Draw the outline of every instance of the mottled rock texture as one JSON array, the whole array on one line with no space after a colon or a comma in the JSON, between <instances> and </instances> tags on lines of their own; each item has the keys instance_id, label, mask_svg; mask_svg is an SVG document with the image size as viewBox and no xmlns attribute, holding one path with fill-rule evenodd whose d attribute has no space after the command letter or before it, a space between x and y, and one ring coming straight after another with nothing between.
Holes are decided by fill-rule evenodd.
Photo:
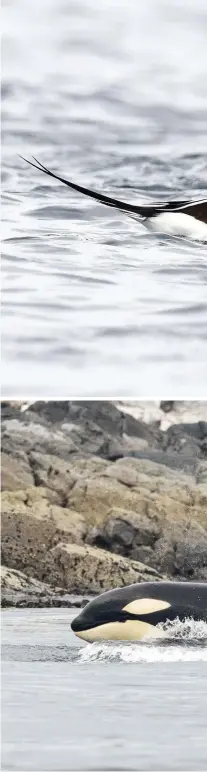
<instances>
[{"instance_id":1,"label":"mottled rock texture","mask_svg":"<svg viewBox=\"0 0 207 772\"><path fill-rule=\"evenodd\" d=\"M116 586L149 579L159 580L164 575L171 578L207 580L207 423L203 420L174 424L163 431L158 421L146 423L119 409L112 402L93 402L38 402L23 411L21 403L2 403L2 564L11 570L23 572L30 580L41 581L54 590L57 586L70 593L96 593Z\"/></svg>"}]
</instances>

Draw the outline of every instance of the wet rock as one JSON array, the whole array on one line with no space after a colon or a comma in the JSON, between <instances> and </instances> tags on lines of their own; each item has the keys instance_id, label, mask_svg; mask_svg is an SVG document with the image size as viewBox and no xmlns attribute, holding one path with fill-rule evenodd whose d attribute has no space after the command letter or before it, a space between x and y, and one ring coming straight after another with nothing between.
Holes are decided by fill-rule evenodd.
<instances>
[{"instance_id":1,"label":"wet rock","mask_svg":"<svg viewBox=\"0 0 207 772\"><path fill-rule=\"evenodd\" d=\"M15 608L70 608L74 607L78 609L83 607L87 604L89 599L82 599L81 601L75 600L73 603L70 599L67 593L63 596L54 594L48 595L48 594L41 596L37 594L31 595L26 594L28 593L10 593L6 591L2 593L1 602L1 607L4 608L12 607Z\"/></svg>"}]
</instances>

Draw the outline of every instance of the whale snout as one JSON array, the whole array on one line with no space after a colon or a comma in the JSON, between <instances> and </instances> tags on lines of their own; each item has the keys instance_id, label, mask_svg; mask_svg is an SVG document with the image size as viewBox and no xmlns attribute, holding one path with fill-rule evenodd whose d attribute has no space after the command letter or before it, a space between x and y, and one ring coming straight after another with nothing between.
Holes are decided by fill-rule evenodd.
<instances>
[{"instance_id":1,"label":"whale snout","mask_svg":"<svg viewBox=\"0 0 207 772\"><path fill-rule=\"evenodd\" d=\"M84 626L82 617L82 613L79 614L73 619L71 623L71 628L75 634L77 634L82 630Z\"/></svg>"}]
</instances>

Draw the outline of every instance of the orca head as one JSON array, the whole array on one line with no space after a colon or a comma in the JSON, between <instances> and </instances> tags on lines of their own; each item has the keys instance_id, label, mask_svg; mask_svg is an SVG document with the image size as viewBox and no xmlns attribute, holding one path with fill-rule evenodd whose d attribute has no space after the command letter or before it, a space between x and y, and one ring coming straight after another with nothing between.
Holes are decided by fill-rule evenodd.
<instances>
[{"instance_id":1,"label":"orca head","mask_svg":"<svg viewBox=\"0 0 207 772\"><path fill-rule=\"evenodd\" d=\"M89 602L74 619L71 624L71 628L76 635L84 640L90 642L101 640L140 640L145 637L163 637L163 633L160 629L156 627L159 621L165 621L166 611L170 606L168 602L159 598L150 597L150 588L148 588L148 597L142 596L141 585L132 585L127 588L106 592ZM134 590L137 586L139 591Z\"/></svg>"}]
</instances>

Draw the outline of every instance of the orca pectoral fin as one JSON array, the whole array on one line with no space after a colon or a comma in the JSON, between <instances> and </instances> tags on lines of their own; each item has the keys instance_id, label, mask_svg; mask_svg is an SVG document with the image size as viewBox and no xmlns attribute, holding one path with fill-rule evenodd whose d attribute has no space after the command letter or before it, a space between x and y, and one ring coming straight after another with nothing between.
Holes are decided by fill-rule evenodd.
<instances>
[{"instance_id":1,"label":"orca pectoral fin","mask_svg":"<svg viewBox=\"0 0 207 772\"><path fill-rule=\"evenodd\" d=\"M151 208L154 212L154 207L140 206L121 201L116 199L97 192L77 184L65 179L46 168L46 167L35 158L33 156L33 162L27 159L22 156L20 156L24 161L35 168L39 171L41 171L47 175L56 179L66 185L70 188L76 191L94 199L101 203L119 210L130 213L135 214L142 217L148 217L151 213ZM150 208L150 214L148 213Z\"/></svg>"}]
</instances>

